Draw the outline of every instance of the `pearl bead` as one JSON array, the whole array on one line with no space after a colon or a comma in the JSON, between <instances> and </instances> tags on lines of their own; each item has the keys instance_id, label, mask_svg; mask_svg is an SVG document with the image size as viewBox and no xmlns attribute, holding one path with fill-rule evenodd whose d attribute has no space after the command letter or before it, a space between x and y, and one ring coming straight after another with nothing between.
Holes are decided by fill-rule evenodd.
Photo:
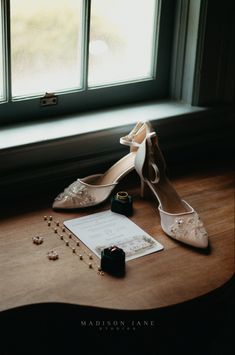
<instances>
[{"instance_id":1,"label":"pearl bead","mask_svg":"<svg viewBox=\"0 0 235 355\"><path fill-rule=\"evenodd\" d=\"M66 242L66 246L69 246L69 242L67 240Z\"/></svg>"},{"instance_id":2,"label":"pearl bead","mask_svg":"<svg viewBox=\"0 0 235 355\"><path fill-rule=\"evenodd\" d=\"M47 220L47 216L44 216L44 220Z\"/></svg>"},{"instance_id":3,"label":"pearl bead","mask_svg":"<svg viewBox=\"0 0 235 355\"><path fill-rule=\"evenodd\" d=\"M52 221L53 217L51 216L50 215L49 220Z\"/></svg>"},{"instance_id":4,"label":"pearl bead","mask_svg":"<svg viewBox=\"0 0 235 355\"><path fill-rule=\"evenodd\" d=\"M73 246L72 250L74 254L76 251L76 250Z\"/></svg>"},{"instance_id":5,"label":"pearl bead","mask_svg":"<svg viewBox=\"0 0 235 355\"><path fill-rule=\"evenodd\" d=\"M57 220L56 225L59 226L59 222Z\"/></svg>"},{"instance_id":6,"label":"pearl bead","mask_svg":"<svg viewBox=\"0 0 235 355\"><path fill-rule=\"evenodd\" d=\"M90 262L89 264L89 268L91 269L92 268L92 264Z\"/></svg>"},{"instance_id":7,"label":"pearl bead","mask_svg":"<svg viewBox=\"0 0 235 355\"><path fill-rule=\"evenodd\" d=\"M89 255L89 259L92 260L93 258L93 257L90 253Z\"/></svg>"},{"instance_id":8,"label":"pearl bead","mask_svg":"<svg viewBox=\"0 0 235 355\"><path fill-rule=\"evenodd\" d=\"M81 255L79 255L80 260L83 260L83 256Z\"/></svg>"},{"instance_id":9,"label":"pearl bead","mask_svg":"<svg viewBox=\"0 0 235 355\"><path fill-rule=\"evenodd\" d=\"M70 240L72 237L72 235L70 233L69 236Z\"/></svg>"},{"instance_id":10,"label":"pearl bead","mask_svg":"<svg viewBox=\"0 0 235 355\"><path fill-rule=\"evenodd\" d=\"M65 232L65 228L63 226L62 231Z\"/></svg>"},{"instance_id":11,"label":"pearl bead","mask_svg":"<svg viewBox=\"0 0 235 355\"><path fill-rule=\"evenodd\" d=\"M51 226L51 222L48 222L48 226L50 227Z\"/></svg>"},{"instance_id":12,"label":"pearl bead","mask_svg":"<svg viewBox=\"0 0 235 355\"><path fill-rule=\"evenodd\" d=\"M54 233L58 233L56 232L58 231L56 227L54 230Z\"/></svg>"},{"instance_id":13,"label":"pearl bead","mask_svg":"<svg viewBox=\"0 0 235 355\"><path fill-rule=\"evenodd\" d=\"M100 266L98 266L98 271L101 271L102 270Z\"/></svg>"},{"instance_id":14,"label":"pearl bead","mask_svg":"<svg viewBox=\"0 0 235 355\"><path fill-rule=\"evenodd\" d=\"M60 235L60 239L63 240L64 236L63 238L63 235Z\"/></svg>"},{"instance_id":15,"label":"pearl bead","mask_svg":"<svg viewBox=\"0 0 235 355\"><path fill-rule=\"evenodd\" d=\"M79 241L77 241L76 244L78 247L80 245Z\"/></svg>"}]
</instances>

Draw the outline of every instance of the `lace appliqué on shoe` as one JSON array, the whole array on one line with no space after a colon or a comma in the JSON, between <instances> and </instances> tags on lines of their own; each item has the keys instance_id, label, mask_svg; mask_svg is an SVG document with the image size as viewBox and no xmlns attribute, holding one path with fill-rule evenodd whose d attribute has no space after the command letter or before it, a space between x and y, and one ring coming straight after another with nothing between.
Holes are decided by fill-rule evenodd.
<instances>
[{"instance_id":1,"label":"lace appliqu\u00e9 on shoe","mask_svg":"<svg viewBox=\"0 0 235 355\"><path fill-rule=\"evenodd\" d=\"M59 195L56 199L56 200L60 200L59 201L64 199L69 200L76 208L76 206L81 207L91 206L95 204L96 203L96 199L90 193L87 187L84 185L78 180L77 180L64 190L64 192Z\"/></svg>"},{"instance_id":2,"label":"lace appliqu\u00e9 on shoe","mask_svg":"<svg viewBox=\"0 0 235 355\"><path fill-rule=\"evenodd\" d=\"M203 223L197 213L193 213L195 214L188 216L190 217L177 217L174 222L170 227L170 232L173 236L174 238L179 240L183 239L187 239L190 240L196 237L196 238L201 239L208 235L204 227Z\"/></svg>"}]
</instances>

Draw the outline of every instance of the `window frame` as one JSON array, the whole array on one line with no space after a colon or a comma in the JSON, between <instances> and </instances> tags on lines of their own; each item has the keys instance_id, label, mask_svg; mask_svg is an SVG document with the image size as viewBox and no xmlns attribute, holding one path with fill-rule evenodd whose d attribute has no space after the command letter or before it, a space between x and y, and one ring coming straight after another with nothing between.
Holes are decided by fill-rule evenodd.
<instances>
[{"instance_id":1,"label":"window frame","mask_svg":"<svg viewBox=\"0 0 235 355\"><path fill-rule=\"evenodd\" d=\"M38 95L26 98L12 100L10 95L11 89L11 69L10 60L11 56L10 39L10 1L2 0L3 7L5 44L6 61L5 64L5 82L7 86L7 97L5 102L0 103L0 123L10 123L30 120L30 121L70 114L77 113L126 104L149 100L167 98L169 94L170 66L171 49L173 29L174 9L174 3L170 0L158 0L157 4L158 8L158 14L155 39L156 43L156 48L154 68L155 66L156 78L133 81L129 83L117 84L101 87L88 88L87 90L74 90L67 92L56 93L58 100L58 105L41 107L39 103L42 96ZM86 29L84 35L84 41L85 45L84 49L83 70L87 74L88 58L89 19L88 14L90 10L91 0L84 0L86 5L83 18L86 22Z\"/></svg>"}]
</instances>

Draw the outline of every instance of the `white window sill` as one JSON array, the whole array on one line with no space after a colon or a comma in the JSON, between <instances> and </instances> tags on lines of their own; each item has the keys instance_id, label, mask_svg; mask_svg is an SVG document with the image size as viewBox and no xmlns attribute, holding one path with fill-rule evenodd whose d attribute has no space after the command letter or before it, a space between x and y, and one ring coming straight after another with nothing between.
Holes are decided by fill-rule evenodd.
<instances>
[{"instance_id":1,"label":"white window sill","mask_svg":"<svg viewBox=\"0 0 235 355\"><path fill-rule=\"evenodd\" d=\"M14 148L66 138L121 127L134 124L138 121L154 121L173 117L185 115L206 110L205 108L197 107L193 107L177 101L173 101L153 102L143 103L88 113L74 115L68 118L60 118L46 121L39 123L25 123L14 125L1 129L0 138L0 150Z\"/></svg>"}]
</instances>

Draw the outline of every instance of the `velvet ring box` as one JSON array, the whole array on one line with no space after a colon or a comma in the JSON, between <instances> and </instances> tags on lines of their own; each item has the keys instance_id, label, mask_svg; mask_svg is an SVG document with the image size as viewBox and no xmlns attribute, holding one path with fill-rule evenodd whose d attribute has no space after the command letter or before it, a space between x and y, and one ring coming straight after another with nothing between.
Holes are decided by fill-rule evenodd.
<instances>
[{"instance_id":1,"label":"velvet ring box","mask_svg":"<svg viewBox=\"0 0 235 355\"><path fill-rule=\"evenodd\" d=\"M111 246L111 247L103 249L101 253L101 269L113 275L118 276L124 276L125 272L125 252L120 248L116 246Z\"/></svg>"}]
</instances>

